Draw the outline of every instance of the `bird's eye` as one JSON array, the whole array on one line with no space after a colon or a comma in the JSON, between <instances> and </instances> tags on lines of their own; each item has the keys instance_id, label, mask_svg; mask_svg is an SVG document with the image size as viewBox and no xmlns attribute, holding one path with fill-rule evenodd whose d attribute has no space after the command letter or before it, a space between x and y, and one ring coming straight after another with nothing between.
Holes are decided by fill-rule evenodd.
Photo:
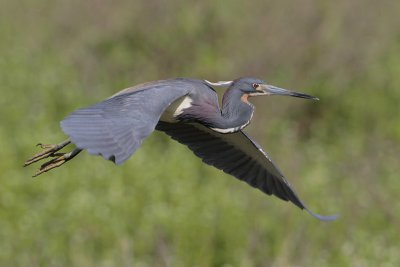
<instances>
[{"instance_id":1,"label":"bird's eye","mask_svg":"<svg viewBox=\"0 0 400 267\"><path fill-rule=\"evenodd\" d=\"M258 88L259 86L259 84L257 83L253 83L252 86L254 89Z\"/></svg>"}]
</instances>

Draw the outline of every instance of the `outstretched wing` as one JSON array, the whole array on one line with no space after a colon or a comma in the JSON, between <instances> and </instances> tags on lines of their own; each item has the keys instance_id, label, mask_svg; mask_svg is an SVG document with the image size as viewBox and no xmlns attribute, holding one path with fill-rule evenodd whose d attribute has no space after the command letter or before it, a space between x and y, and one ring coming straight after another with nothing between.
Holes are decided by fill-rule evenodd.
<instances>
[{"instance_id":1,"label":"outstretched wing","mask_svg":"<svg viewBox=\"0 0 400 267\"><path fill-rule=\"evenodd\" d=\"M160 117L164 111L172 102L188 93L191 85L183 80L167 80L144 84L131 88L126 89L104 101L89 107L76 110L61 122L61 126L64 132L69 136L71 140L78 148L85 149L91 154L101 155L106 159L114 161L117 164L121 164L130 157L141 144L144 139L153 131Z\"/></svg>"},{"instance_id":2,"label":"outstretched wing","mask_svg":"<svg viewBox=\"0 0 400 267\"><path fill-rule=\"evenodd\" d=\"M222 134L211 130L197 123L190 124L184 123L173 123L159 122L156 128L158 130L163 131L179 142L186 145L199 157L206 163L224 171L260 190L269 195L272 194L286 201L290 201L302 209L306 210L315 217L322 220L333 220L337 216L321 216L310 211L299 198L289 183L267 154L263 151L261 147L250 138L245 132L241 131L229 134Z\"/></svg>"}]
</instances>

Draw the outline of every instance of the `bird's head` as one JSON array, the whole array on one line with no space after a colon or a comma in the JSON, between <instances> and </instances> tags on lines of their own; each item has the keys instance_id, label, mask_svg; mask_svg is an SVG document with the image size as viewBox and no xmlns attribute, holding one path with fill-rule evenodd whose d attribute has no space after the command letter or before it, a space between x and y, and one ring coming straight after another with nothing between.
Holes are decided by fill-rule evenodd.
<instances>
[{"instance_id":1,"label":"bird's head","mask_svg":"<svg viewBox=\"0 0 400 267\"><path fill-rule=\"evenodd\" d=\"M319 100L318 98L310 95L281 88L271 85L259 79L246 77L244 78L240 78L234 81L231 86L231 89L241 90L240 91L249 96L273 95L283 95L302 98L308 99Z\"/></svg>"}]
</instances>

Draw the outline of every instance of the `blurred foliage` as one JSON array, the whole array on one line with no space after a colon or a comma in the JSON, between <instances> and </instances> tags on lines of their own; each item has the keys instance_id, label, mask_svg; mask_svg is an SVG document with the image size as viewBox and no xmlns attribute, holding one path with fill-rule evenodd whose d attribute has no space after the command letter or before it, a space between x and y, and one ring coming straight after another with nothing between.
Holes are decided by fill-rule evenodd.
<instances>
[{"instance_id":1,"label":"blurred foliage","mask_svg":"<svg viewBox=\"0 0 400 267\"><path fill-rule=\"evenodd\" d=\"M0 266L376 266L400 266L399 214L400 94L400 2L389 0L312 1L178 1L54 1L0 0L0 119L0 171ZM34 169L21 167L24 160L36 151L34 144L41 142L54 143L66 139L57 123L72 110L95 103L123 88L142 82L178 76L225 80L248 75L258 77L280 86L316 95L322 100L314 102L279 97L253 99L257 109L253 124L247 129L273 157L311 209L323 214L340 213L341 217L333 223L320 222L289 204L263 194L213 168L204 165L189 150L159 133L152 135L127 163L119 167L86 153L59 169L35 179L31 179Z\"/></svg>"}]
</instances>

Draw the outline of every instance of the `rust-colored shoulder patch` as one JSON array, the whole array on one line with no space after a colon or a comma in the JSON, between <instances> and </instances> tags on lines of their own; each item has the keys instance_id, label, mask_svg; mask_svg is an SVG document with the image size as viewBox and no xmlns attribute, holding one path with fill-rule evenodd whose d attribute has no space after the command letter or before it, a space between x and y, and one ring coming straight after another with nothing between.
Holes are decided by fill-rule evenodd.
<instances>
[{"instance_id":1,"label":"rust-colored shoulder patch","mask_svg":"<svg viewBox=\"0 0 400 267\"><path fill-rule=\"evenodd\" d=\"M249 103L248 100L249 94L243 94L242 98L241 96L241 101L248 104Z\"/></svg>"}]
</instances>

